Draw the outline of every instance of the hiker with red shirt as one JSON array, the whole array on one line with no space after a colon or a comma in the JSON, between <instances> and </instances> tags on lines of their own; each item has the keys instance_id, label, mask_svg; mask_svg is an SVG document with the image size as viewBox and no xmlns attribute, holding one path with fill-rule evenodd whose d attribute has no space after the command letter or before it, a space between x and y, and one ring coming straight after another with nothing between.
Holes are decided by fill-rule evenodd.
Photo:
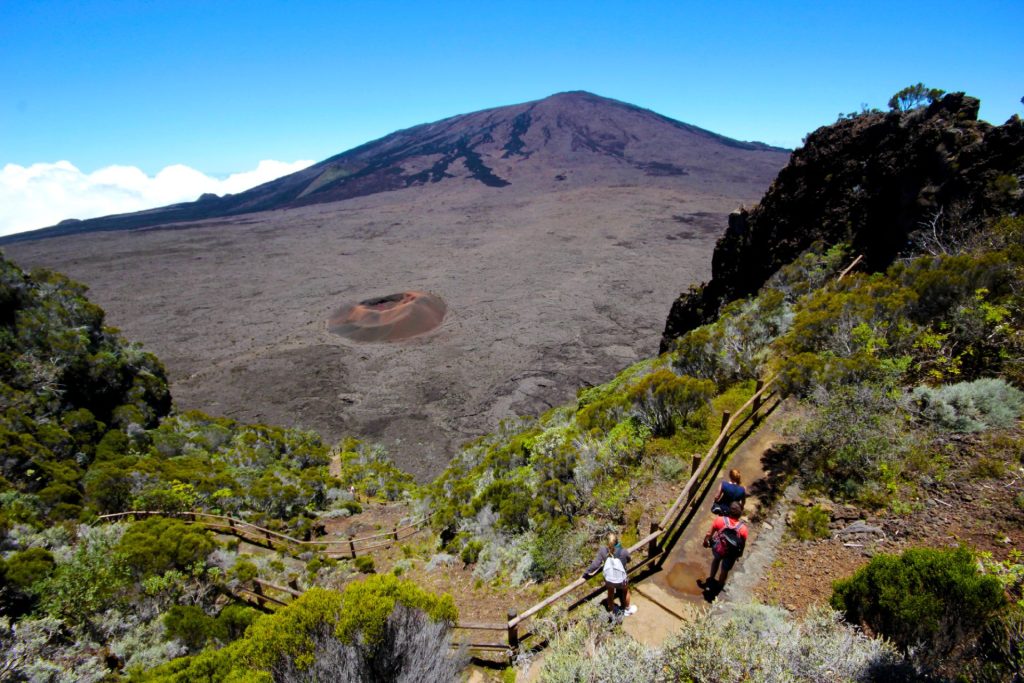
<instances>
[{"instance_id":1,"label":"hiker with red shirt","mask_svg":"<svg viewBox=\"0 0 1024 683\"><path fill-rule=\"evenodd\" d=\"M718 516L714 521L711 529L705 537L703 543L704 547L710 548L713 556L709 577L705 582L698 581L698 585L703 588L707 585L716 582L716 575L721 567L721 578L717 580L718 586L724 586L729 573L738 558L742 555L748 535L747 523L741 520L743 505L739 501L735 501L730 504L727 516Z\"/></svg>"}]
</instances>

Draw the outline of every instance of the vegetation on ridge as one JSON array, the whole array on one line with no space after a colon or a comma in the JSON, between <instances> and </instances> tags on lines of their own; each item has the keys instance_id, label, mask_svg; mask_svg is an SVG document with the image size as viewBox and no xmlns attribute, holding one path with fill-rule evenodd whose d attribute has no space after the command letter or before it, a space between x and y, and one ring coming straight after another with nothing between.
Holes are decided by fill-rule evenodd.
<instances>
[{"instance_id":1,"label":"vegetation on ridge","mask_svg":"<svg viewBox=\"0 0 1024 683\"><path fill-rule=\"evenodd\" d=\"M326 516L346 516L362 508L352 497L406 502L431 517L437 537L422 543L434 569L460 560L494 590L574 574L598 535L615 528L628 545L661 501L649 497L682 478L692 454L702 452L717 434L723 410L734 411L753 393L755 380L777 372L781 391L802 403L791 446L780 454L778 476L817 494L897 517L914 513L953 467L969 463L974 476L995 478L1024 465L1019 420L1024 408L1024 220L1012 210L993 218L992 207L1011 207L1020 199L1019 178L1007 179L985 167L976 206L938 212L910 238L899 260L836 277L855 254L849 242L829 240L811 244L749 292L672 341L664 355L635 364L605 384L579 390L576 402L532 419L513 420L463 448L437 480L420 489L377 448L349 439L331 448L310 432L239 423L194 412L172 414L164 372L156 358L119 339L79 285L46 270L27 275L0 258L0 643L14 680L302 680L343 675L362 680L450 680L462 663L448 655L448 630L456 616L453 600L399 579L416 551L384 573L353 581L380 568L370 557L339 561L317 555L249 554L194 525L169 517L90 525L98 514L134 508L223 512L292 534L313 536ZM727 619L689 622L659 651L648 649L601 625L591 612L545 624L553 646L541 680L616 679L814 680L947 675L959 667L982 680L1009 680L1024 669L1021 555L1007 552L997 560L962 548L877 556L860 572L836 585L833 606L886 641L870 638L823 608L797 622L771 606L740 606ZM260 578L293 582L307 592L290 605L267 617L223 597ZM905 113L875 114L839 126L924 125L957 98ZM794 516L794 531L821 538L829 533L826 507L814 506ZM894 98L898 109L938 97L914 85ZM1001 529L1024 522L1024 501L999 514ZM855 212L863 198L853 193L835 211ZM736 640L744 644L730 659L721 654ZM829 139L832 131L819 131L808 145Z\"/></svg>"}]
</instances>

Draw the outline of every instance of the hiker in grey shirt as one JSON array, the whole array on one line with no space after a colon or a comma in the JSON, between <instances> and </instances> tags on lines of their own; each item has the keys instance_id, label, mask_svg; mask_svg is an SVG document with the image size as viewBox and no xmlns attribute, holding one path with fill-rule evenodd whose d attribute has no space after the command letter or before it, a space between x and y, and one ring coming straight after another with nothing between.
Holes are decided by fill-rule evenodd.
<instances>
[{"instance_id":1,"label":"hiker in grey shirt","mask_svg":"<svg viewBox=\"0 0 1024 683\"><path fill-rule=\"evenodd\" d=\"M582 576L585 581L601 570L604 575L607 591L606 608L609 612L613 610L615 595L619 597L624 615L633 615L637 610L637 606L630 606L628 579L625 568L630 560L630 553L619 544L617 535L611 532L606 539L606 544L600 547L593 561L584 572Z\"/></svg>"}]
</instances>

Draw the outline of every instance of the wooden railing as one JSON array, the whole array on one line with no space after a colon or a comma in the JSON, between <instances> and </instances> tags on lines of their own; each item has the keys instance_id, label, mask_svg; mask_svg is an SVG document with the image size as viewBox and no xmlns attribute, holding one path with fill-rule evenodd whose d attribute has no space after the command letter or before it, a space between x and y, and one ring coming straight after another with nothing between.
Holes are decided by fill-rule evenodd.
<instances>
[{"instance_id":1,"label":"wooden railing","mask_svg":"<svg viewBox=\"0 0 1024 683\"><path fill-rule=\"evenodd\" d=\"M430 516L422 516L403 526L396 525L391 531L360 537L351 537L335 540L324 539L302 540L230 516L194 511L177 512L169 511L140 511L136 510L98 516L100 520L111 521L119 518L157 516L173 517L197 523L213 531L231 534L253 543L277 549L283 548L294 554L307 550L318 551L330 557L355 557L379 548L388 547L415 534L427 524Z\"/></svg>"},{"instance_id":2,"label":"wooden railing","mask_svg":"<svg viewBox=\"0 0 1024 683\"><path fill-rule=\"evenodd\" d=\"M227 593L265 611L269 611L288 604L289 600L269 594L267 589L285 594L293 598L298 598L304 593L299 587L296 579L291 580L288 586L281 586L255 577L251 582L251 587L240 585L232 589L222 589Z\"/></svg>"},{"instance_id":3,"label":"wooden railing","mask_svg":"<svg viewBox=\"0 0 1024 683\"><path fill-rule=\"evenodd\" d=\"M723 411L721 430L704 457L694 456L691 476L663 517L660 523L652 523L651 532L627 549L632 556L646 548L647 556L627 569L628 573L633 574L664 558L671 547L671 542L685 527L685 512L711 467L724 457L729 437L748 419L759 420L759 412L771 394L768 390L775 380L774 376L764 381L758 381L754 394L734 415ZM507 634L507 649L514 654L529 635L520 632L521 625L539 612L561 600L586 584L588 579L579 578L519 614L514 608L508 611ZM572 609L605 591L603 586L572 602L568 609ZM669 543L658 545L658 539L669 539Z\"/></svg>"}]
</instances>

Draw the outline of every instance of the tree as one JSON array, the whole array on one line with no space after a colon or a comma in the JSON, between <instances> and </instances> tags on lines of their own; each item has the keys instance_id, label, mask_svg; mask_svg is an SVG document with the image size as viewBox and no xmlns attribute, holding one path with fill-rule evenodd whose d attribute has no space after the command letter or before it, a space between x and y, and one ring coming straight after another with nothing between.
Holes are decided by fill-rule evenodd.
<instances>
[{"instance_id":1,"label":"tree","mask_svg":"<svg viewBox=\"0 0 1024 683\"><path fill-rule=\"evenodd\" d=\"M919 82L919 83L906 87L894 94L887 103L892 111L907 111L922 106L928 105L942 97L945 93L944 89L928 88Z\"/></svg>"}]
</instances>

